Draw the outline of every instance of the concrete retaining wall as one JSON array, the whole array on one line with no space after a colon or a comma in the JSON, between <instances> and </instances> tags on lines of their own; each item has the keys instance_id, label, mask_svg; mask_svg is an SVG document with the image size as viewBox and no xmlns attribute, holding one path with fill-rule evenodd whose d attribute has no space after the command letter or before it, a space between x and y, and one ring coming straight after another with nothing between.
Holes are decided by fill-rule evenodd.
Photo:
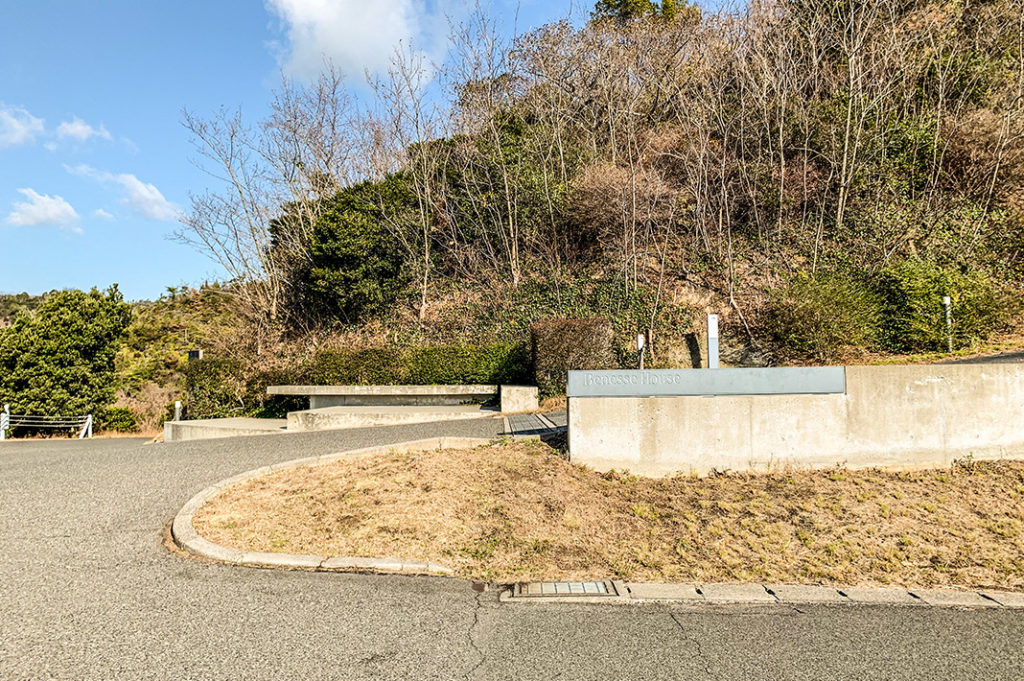
<instances>
[{"instance_id":1,"label":"concrete retaining wall","mask_svg":"<svg viewBox=\"0 0 1024 681\"><path fill-rule=\"evenodd\" d=\"M164 441L169 442L230 437L272 434L285 432L286 421L282 419L229 418L219 419L196 420L190 421L169 421L164 423Z\"/></svg>"},{"instance_id":2,"label":"concrete retaining wall","mask_svg":"<svg viewBox=\"0 0 1024 681\"><path fill-rule=\"evenodd\" d=\"M498 415L497 410L483 408L476 406L420 406L416 407L332 407L291 412L287 416L287 432L299 432L422 423L480 418Z\"/></svg>"},{"instance_id":3,"label":"concrete retaining wall","mask_svg":"<svg viewBox=\"0 0 1024 681\"><path fill-rule=\"evenodd\" d=\"M1024 454L1024 365L1015 364L847 367L845 394L796 394L634 397L569 397L569 439L571 460L605 471L617 467L648 476L680 472L705 474L714 470L765 470L784 465L916 468L947 465L960 457L993 458Z\"/></svg>"}]
</instances>

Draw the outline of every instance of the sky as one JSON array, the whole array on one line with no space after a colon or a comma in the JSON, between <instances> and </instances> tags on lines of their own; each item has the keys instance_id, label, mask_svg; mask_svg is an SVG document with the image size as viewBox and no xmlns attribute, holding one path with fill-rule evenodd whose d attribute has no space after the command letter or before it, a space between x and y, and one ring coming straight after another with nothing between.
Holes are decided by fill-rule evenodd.
<instances>
[{"instance_id":1,"label":"sky","mask_svg":"<svg viewBox=\"0 0 1024 681\"><path fill-rule=\"evenodd\" d=\"M366 71L380 72L400 40L436 56L444 54L447 19L467 11L472 0L117 0L0 0L0 191L0 293L42 293L53 289L105 287L116 282L128 300L154 299L171 286L195 286L224 277L214 262L172 237L192 195L214 187L193 162L195 156L181 122L183 109L207 118L223 106L255 121L263 115L282 74L301 80L314 78L325 57L346 72L356 87ZM481 0L508 29L526 30L566 16L572 0Z\"/></svg>"}]
</instances>

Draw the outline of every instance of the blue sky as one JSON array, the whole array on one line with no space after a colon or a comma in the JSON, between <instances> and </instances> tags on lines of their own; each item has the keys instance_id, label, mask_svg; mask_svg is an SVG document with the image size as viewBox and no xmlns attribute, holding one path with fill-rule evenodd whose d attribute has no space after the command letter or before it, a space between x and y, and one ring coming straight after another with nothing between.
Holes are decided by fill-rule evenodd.
<instances>
[{"instance_id":1,"label":"blue sky","mask_svg":"<svg viewBox=\"0 0 1024 681\"><path fill-rule=\"evenodd\" d=\"M195 285L222 276L214 264L191 248L170 239L190 193L202 193L209 181L189 160L194 156L180 121L183 108L207 117L221 107L240 108L250 121L262 116L282 71L296 78L310 78L325 55L358 80L365 69L383 68L397 41L409 41L435 53L443 48L444 16L464 12L470 3L457 0L268 0L264 3L229 0L0 0L0 231L0 292L42 292L57 288L87 288L118 283L129 300L158 297L168 286ZM490 10L509 26L517 15L519 29L534 27L568 14L571 0L492 0Z\"/></svg>"}]
</instances>

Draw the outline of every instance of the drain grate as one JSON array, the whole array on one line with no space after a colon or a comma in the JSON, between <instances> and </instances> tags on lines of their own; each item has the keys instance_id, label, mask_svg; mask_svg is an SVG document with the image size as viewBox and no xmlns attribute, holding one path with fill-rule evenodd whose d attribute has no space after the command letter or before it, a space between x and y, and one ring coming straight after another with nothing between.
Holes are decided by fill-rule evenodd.
<instances>
[{"instance_id":1,"label":"drain grate","mask_svg":"<svg viewBox=\"0 0 1024 681\"><path fill-rule=\"evenodd\" d=\"M513 598L548 597L587 597L618 596L617 592L613 584L608 581L593 581L589 582L544 582L522 583L514 586Z\"/></svg>"}]
</instances>

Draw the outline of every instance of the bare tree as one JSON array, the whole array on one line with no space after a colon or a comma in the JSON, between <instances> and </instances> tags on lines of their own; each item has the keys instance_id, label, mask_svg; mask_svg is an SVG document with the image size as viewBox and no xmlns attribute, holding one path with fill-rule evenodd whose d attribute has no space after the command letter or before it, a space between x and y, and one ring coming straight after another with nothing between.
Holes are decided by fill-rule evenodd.
<instances>
[{"instance_id":1,"label":"bare tree","mask_svg":"<svg viewBox=\"0 0 1024 681\"><path fill-rule=\"evenodd\" d=\"M403 247L415 267L420 297L418 313L421 322L427 314L434 253L432 248L443 195L434 169L444 165L444 148L431 142L441 137L445 128L443 111L431 97L429 89L437 69L424 54L408 46L399 46L395 51L386 77L370 79L377 99L377 111L375 115L378 148L377 159L383 165L376 170L379 175L399 169L409 174L417 204L417 229L411 232L398 220L389 220L393 235ZM385 212L389 206L381 204Z\"/></svg>"},{"instance_id":2,"label":"bare tree","mask_svg":"<svg viewBox=\"0 0 1024 681\"><path fill-rule=\"evenodd\" d=\"M272 103L270 117L254 126L246 124L240 113L223 110L206 119L186 110L182 118L198 156L196 163L217 184L217 188L191 196L191 207L176 235L182 241L192 245L218 263L231 278L231 291L239 297L260 338L274 328L296 264L308 257L308 238L320 211L321 199L336 192L364 172L356 159L366 142L358 133L363 129L355 120L359 114L349 98L339 73L329 64L311 86L284 80Z\"/></svg>"}]
</instances>

